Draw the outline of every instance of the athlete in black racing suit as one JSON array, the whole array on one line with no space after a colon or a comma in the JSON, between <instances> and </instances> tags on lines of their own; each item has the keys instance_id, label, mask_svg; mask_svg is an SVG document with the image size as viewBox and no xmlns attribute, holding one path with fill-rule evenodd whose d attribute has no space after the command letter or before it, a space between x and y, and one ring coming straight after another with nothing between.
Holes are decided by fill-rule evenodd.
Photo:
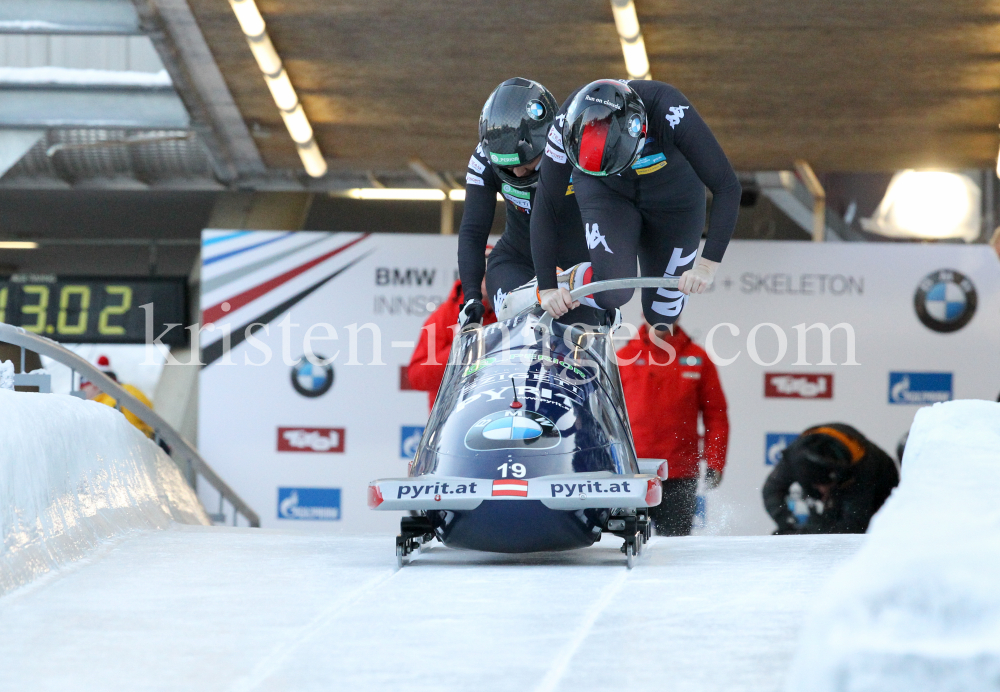
<instances>
[{"instance_id":1,"label":"athlete in black racing suit","mask_svg":"<svg viewBox=\"0 0 1000 692\"><path fill-rule=\"evenodd\" d=\"M466 175L466 191L464 211L459 232L458 260L461 280L466 303L482 301L481 286L484 274L488 297L495 312L499 311L508 292L534 279L535 273L531 254L530 223L536 196L537 168L540 163L547 133L555 115L556 102L542 85L516 77L502 83L487 100L480 123L480 142L470 158ZM554 261L563 268L586 261L589 257L579 210L575 201L572 183L567 179L562 192L565 199L558 218L552 224ZM505 201L506 221L504 233L490 254L488 262L484 259L484 251L493 222L498 193Z\"/></svg>"},{"instance_id":2,"label":"athlete in black racing suit","mask_svg":"<svg viewBox=\"0 0 1000 692\"><path fill-rule=\"evenodd\" d=\"M642 289L642 308L647 321L652 325L673 323L681 313L688 293L700 293L709 285L730 241L738 214L741 187L725 153L704 121L679 90L663 82L599 80L575 92L563 105L551 130L543 161L531 223L532 254L543 305L557 318L570 307L568 291L557 289L556 274L561 219L568 214L564 191L572 175L589 249L594 281L635 276L637 256L642 276L681 276L680 290ZM598 307L619 308L632 297L632 289L598 293L594 298ZM706 217L706 185L713 193L712 212L701 260L694 264Z\"/></svg>"}]
</instances>

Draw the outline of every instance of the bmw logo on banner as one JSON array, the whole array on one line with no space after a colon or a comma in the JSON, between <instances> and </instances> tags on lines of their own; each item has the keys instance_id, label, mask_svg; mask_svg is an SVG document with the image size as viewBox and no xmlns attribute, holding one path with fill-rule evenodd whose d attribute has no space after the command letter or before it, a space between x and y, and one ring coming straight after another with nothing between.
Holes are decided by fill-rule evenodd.
<instances>
[{"instance_id":1,"label":"bmw logo on banner","mask_svg":"<svg viewBox=\"0 0 1000 692\"><path fill-rule=\"evenodd\" d=\"M959 272L952 270L939 270L928 275L920 283L915 294L914 303L917 316L924 325L934 331L944 333L954 332L962 328L973 318L977 305L977 295L975 287L969 279Z\"/></svg>"},{"instance_id":2,"label":"bmw logo on banner","mask_svg":"<svg viewBox=\"0 0 1000 692\"><path fill-rule=\"evenodd\" d=\"M554 423L543 415L529 411L500 411L481 418L475 423L466 435L465 444L470 450L483 451L506 449L546 449L558 445L561 438L560 434Z\"/></svg>"},{"instance_id":3,"label":"bmw logo on banner","mask_svg":"<svg viewBox=\"0 0 1000 692\"><path fill-rule=\"evenodd\" d=\"M332 387L334 380L334 371L331 364L320 365L310 362L304 355L291 370L291 382L295 390L303 396L311 398L322 396ZM325 360L322 356L314 355L315 359L319 361Z\"/></svg>"}]
</instances>

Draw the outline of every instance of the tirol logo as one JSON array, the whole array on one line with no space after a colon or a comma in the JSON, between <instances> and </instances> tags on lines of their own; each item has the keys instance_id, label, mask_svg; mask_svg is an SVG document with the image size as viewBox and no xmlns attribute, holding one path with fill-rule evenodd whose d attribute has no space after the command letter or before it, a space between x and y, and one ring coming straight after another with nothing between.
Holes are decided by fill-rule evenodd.
<instances>
[{"instance_id":1,"label":"tirol logo","mask_svg":"<svg viewBox=\"0 0 1000 692\"><path fill-rule=\"evenodd\" d=\"M799 433L766 433L765 438L765 456L764 460L765 464L770 466L777 465L781 460L781 455L788 446L798 438Z\"/></svg>"},{"instance_id":2,"label":"tirol logo","mask_svg":"<svg viewBox=\"0 0 1000 692\"><path fill-rule=\"evenodd\" d=\"M888 399L890 404L902 404L921 405L949 401L953 398L953 378L952 373L941 373L921 372L915 373L891 372L889 378L889 390Z\"/></svg>"},{"instance_id":3,"label":"tirol logo","mask_svg":"<svg viewBox=\"0 0 1000 692\"><path fill-rule=\"evenodd\" d=\"M554 423L546 417L532 411L501 411L483 417L472 426L466 435L465 444L470 450L485 451L503 449L546 449L556 446L562 438Z\"/></svg>"},{"instance_id":4,"label":"tirol logo","mask_svg":"<svg viewBox=\"0 0 1000 692\"><path fill-rule=\"evenodd\" d=\"M934 331L944 333L953 332L963 328L972 318L977 308L977 292L970 279L959 272L952 270L939 270L928 275L920 282L914 297L914 306L918 317L925 326Z\"/></svg>"},{"instance_id":5,"label":"tirol logo","mask_svg":"<svg viewBox=\"0 0 1000 692\"><path fill-rule=\"evenodd\" d=\"M306 397L313 398L323 395L332 387L334 380L334 371L331 364L319 365L308 360L304 355L291 370L291 381L294 388L298 393ZM313 354L313 359L317 361L326 360L321 356Z\"/></svg>"},{"instance_id":6,"label":"tirol logo","mask_svg":"<svg viewBox=\"0 0 1000 692\"><path fill-rule=\"evenodd\" d=\"M277 515L279 519L326 521L341 520L341 490L337 488L278 488L278 510Z\"/></svg>"},{"instance_id":7,"label":"tirol logo","mask_svg":"<svg viewBox=\"0 0 1000 692\"><path fill-rule=\"evenodd\" d=\"M422 437L424 430L424 426L401 426L401 437L400 452L401 458L408 459L413 459L416 454L417 448Z\"/></svg>"},{"instance_id":8,"label":"tirol logo","mask_svg":"<svg viewBox=\"0 0 1000 692\"><path fill-rule=\"evenodd\" d=\"M278 427L277 452L304 452L343 453L345 449L345 428L304 428Z\"/></svg>"},{"instance_id":9,"label":"tirol logo","mask_svg":"<svg viewBox=\"0 0 1000 692\"><path fill-rule=\"evenodd\" d=\"M765 397L772 398L781 398L830 399L833 395L833 374L803 374L781 373L766 373L765 378Z\"/></svg>"},{"instance_id":10,"label":"tirol logo","mask_svg":"<svg viewBox=\"0 0 1000 692\"><path fill-rule=\"evenodd\" d=\"M510 154L498 154L491 152L489 156L492 163L501 166L515 166L520 165L520 157L518 153Z\"/></svg>"}]
</instances>

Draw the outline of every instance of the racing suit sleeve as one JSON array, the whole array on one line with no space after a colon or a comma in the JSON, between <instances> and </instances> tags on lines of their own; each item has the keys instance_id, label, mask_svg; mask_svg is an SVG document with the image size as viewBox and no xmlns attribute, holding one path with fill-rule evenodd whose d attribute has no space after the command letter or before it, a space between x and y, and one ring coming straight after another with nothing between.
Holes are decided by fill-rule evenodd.
<instances>
[{"instance_id":1,"label":"racing suit sleeve","mask_svg":"<svg viewBox=\"0 0 1000 692\"><path fill-rule=\"evenodd\" d=\"M775 467L765 481L762 492L765 509L775 522L780 533L795 527L797 523L795 517L789 509L786 500L789 488L794 480L791 470L791 465L782 460Z\"/></svg>"},{"instance_id":2,"label":"racing suit sleeve","mask_svg":"<svg viewBox=\"0 0 1000 692\"><path fill-rule=\"evenodd\" d=\"M482 144L470 158L466 176L466 194L462 219L459 231L458 256L459 271L464 293L467 299L483 300L481 288L486 269L485 250L496 210L498 185L491 166L482 154Z\"/></svg>"},{"instance_id":3,"label":"racing suit sleeve","mask_svg":"<svg viewBox=\"0 0 1000 692\"><path fill-rule=\"evenodd\" d=\"M673 143L688 161L705 186L712 192L713 198L706 240L702 254L703 258L720 263L735 229L742 189L734 170L721 146L708 126L688 100L678 89L659 82L648 116L658 122L665 137L673 139ZM644 100L648 102L648 96L643 96Z\"/></svg>"},{"instance_id":4,"label":"racing suit sleeve","mask_svg":"<svg viewBox=\"0 0 1000 692\"><path fill-rule=\"evenodd\" d=\"M539 169L540 173L530 223L531 253L540 291L557 288L556 271L560 216L567 201L566 191L574 168L565 153L560 132L566 107L572 100L574 93L564 104L549 131L546 147Z\"/></svg>"},{"instance_id":5,"label":"racing suit sleeve","mask_svg":"<svg viewBox=\"0 0 1000 692\"><path fill-rule=\"evenodd\" d=\"M721 475L725 467L728 442L729 426L726 400L715 365L706 355L703 360L700 394L700 406L705 430L704 445L704 454L707 466Z\"/></svg>"}]
</instances>

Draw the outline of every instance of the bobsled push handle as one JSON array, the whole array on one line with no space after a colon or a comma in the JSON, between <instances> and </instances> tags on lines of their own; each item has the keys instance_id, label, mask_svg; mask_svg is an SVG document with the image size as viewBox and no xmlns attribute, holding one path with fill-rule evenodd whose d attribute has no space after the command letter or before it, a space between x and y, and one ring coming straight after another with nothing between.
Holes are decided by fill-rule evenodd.
<instances>
[{"instance_id":1,"label":"bobsled push handle","mask_svg":"<svg viewBox=\"0 0 1000 692\"><path fill-rule=\"evenodd\" d=\"M611 290L645 288L655 288L678 289L679 278L673 277L632 277L630 278L616 279L593 282L574 289L570 294L571 298L575 301L592 294ZM535 328L551 332L552 317L549 313L545 311Z\"/></svg>"}]
</instances>

